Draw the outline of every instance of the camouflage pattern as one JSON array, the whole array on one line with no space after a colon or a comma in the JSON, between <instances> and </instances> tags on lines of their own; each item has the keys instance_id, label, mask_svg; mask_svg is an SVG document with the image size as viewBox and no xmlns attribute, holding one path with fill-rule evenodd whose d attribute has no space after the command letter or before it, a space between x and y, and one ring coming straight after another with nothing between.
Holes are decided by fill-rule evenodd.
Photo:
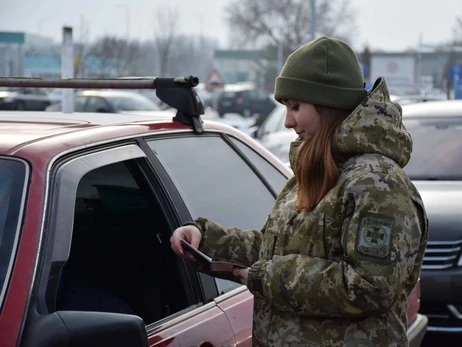
<instances>
[{"instance_id":1,"label":"camouflage pattern","mask_svg":"<svg viewBox=\"0 0 462 347\"><path fill-rule=\"evenodd\" d=\"M333 152L340 169L340 177L336 185L312 211L295 210L296 178L291 178L278 197L273 210L261 231L246 231L222 227L204 218L196 219L204 231L200 249L212 256L250 265L248 289L255 294L253 337L255 346L407 346L407 298L418 279L428 236L427 217L419 194L402 169L409 159L413 141L401 122L401 108L390 101L385 81L380 78L366 98L342 124ZM291 148L292 155L298 146L296 142Z\"/></svg>"}]
</instances>

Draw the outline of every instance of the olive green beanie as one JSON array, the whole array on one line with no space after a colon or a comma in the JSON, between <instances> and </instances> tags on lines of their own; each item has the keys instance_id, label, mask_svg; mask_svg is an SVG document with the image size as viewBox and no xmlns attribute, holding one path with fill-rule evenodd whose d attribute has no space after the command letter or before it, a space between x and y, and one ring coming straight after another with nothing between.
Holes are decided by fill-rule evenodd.
<instances>
[{"instance_id":1,"label":"olive green beanie","mask_svg":"<svg viewBox=\"0 0 462 347\"><path fill-rule=\"evenodd\" d=\"M354 110L368 94L364 86L364 79L357 56L347 44L339 40L323 36L306 44L295 51L288 57L275 84L275 99L280 102L285 99L291 99L317 105L348 110Z\"/></svg>"}]
</instances>

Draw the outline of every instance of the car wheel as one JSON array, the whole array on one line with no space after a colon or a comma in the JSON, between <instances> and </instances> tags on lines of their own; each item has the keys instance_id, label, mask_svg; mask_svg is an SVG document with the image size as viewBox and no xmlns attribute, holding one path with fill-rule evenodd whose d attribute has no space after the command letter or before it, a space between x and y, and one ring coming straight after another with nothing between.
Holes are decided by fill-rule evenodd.
<instances>
[{"instance_id":1,"label":"car wheel","mask_svg":"<svg viewBox=\"0 0 462 347\"><path fill-rule=\"evenodd\" d=\"M243 110L242 115L245 118L250 118L252 115L252 113L250 109L247 108Z\"/></svg>"},{"instance_id":2,"label":"car wheel","mask_svg":"<svg viewBox=\"0 0 462 347\"><path fill-rule=\"evenodd\" d=\"M18 102L16 105L16 110L20 111L24 111L25 109L24 103L22 102Z\"/></svg>"}]
</instances>

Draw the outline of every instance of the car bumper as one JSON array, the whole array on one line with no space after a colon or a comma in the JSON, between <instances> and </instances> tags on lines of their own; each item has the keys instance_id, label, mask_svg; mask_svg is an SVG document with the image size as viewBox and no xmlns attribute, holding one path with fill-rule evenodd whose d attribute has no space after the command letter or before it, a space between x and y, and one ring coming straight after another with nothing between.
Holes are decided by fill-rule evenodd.
<instances>
[{"instance_id":1,"label":"car bumper","mask_svg":"<svg viewBox=\"0 0 462 347\"><path fill-rule=\"evenodd\" d=\"M420 312L429 318L428 331L452 333L457 333L462 334L462 297L460 294L462 291L462 268L453 268L442 270L423 270L421 273L421 307Z\"/></svg>"},{"instance_id":2,"label":"car bumper","mask_svg":"<svg viewBox=\"0 0 462 347\"><path fill-rule=\"evenodd\" d=\"M412 347L419 347L421 344L423 340L425 334L427 330L428 319L424 315L418 314L416 318L413 323L412 323L408 329L407 335L408 335L409 346Z\"/></svg>"}]
</instances>

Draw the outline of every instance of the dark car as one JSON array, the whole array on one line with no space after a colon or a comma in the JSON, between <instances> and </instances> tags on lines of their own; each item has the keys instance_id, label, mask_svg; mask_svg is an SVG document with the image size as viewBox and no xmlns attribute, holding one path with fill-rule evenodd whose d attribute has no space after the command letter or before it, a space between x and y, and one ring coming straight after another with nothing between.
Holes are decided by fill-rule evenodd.
<instances>
[{"instance_id":1,"label":"dark car","mask_svg":"<svg viewBox=\"0 0 462 347\"><path fill-rule=\"evenodd\" d=\"M233 85L225 88L218 96L216 100L216 107L219 117L223 117L227 113L236 113L241 115L246 118L249 118L254 115L258 115L256 125L261 125L261 124L269 113L274 109L276 103L270 94L261 89L246 85Z\"/></svg>"},{"instance_id":2,"label":"dark car","mask_svg":"<svg viewBox=\"0 0 462 347\"><path fill-rule=\"evenodd\" d=\"M24 111L22 110L33 111L43 111L52 103L46 91L42 89L36 88L20 88L0 87L0 110L17 110Z\"/></svg>"},{"instance_id":3,"label":"dark car","mask_svg":"<svg viewBox=\"0 0 462 347\"><path fill-rule=\"evenodd\" d=\"M159 111L160 107L151 100L146 97L135 92L108 90L86 90L75 93L74 98L74 112L81 112L114 113L122 113L132 111ZM48 107L45 111L61 111L61 101Z\"/></svg>"},{"instance_id":4,"label":"dark car","mask_svg":"<svg viewBox=\"0 0 462 347\"><path fill-rule=\"evenodd\" d=\"M421 276L421 312L429 318L428 330L433 332L456 333L462 335L462 270L462 101L458 100L428 102L403 106L403 121L413 138L414 147L411 159L405 170L413 181L422 196L429 217L429 240L426 251Z\"/></svg>"}]
</instances>

